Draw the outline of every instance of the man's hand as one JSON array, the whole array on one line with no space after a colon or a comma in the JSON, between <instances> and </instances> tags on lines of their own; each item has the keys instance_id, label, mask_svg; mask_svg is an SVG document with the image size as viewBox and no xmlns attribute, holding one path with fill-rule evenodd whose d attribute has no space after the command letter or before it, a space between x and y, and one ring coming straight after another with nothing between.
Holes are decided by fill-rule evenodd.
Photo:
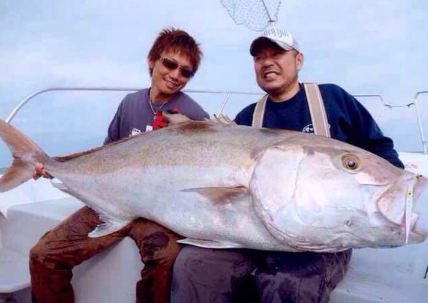
<instances>
[{"instance_id":1,"label":"man's hand","mask_svg":"<svg viewBox=\"0 0 428 303\"><path fill-rule=\"evenodd\" d=\"M221 114L218 115L214 114L214 119L210 120L216 123L228 125L236 125L236 122L230 119L228 116Z\"/></svg>"},{"instance_id":2,"label":"man's hand","mask_svg":"<svg viewBox=\"0 0 428 303\"><path fill-rule=\"evenodd\" d=\"M170 125L177 124L187 122L192 120L188 118L188 117L182 114L178 113L170 113L165 111L164 113L163 111L163 117L167 120L168 124L172 124Z\"/></svg>"},{"instance_id":3,"label":"man's hand","mask_svg":"<svg viewBox=\"0 0 428 303\"><path fill-rule=\"evenodd\" d=\"M35 166L35 168L32 174L33 179L36 180L40 178L41 177L48 178L52 179L53 177L47 173L45 169L44 168L42 163L36 163Z\"/></svg>"}]
</instances>

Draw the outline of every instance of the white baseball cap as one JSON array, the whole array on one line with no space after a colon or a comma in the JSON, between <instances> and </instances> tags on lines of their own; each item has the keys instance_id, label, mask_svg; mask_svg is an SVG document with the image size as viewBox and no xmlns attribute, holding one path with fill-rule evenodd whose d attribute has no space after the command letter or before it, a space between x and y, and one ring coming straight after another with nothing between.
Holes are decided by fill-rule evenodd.
<instances>
[{"instance_id":1,"label":"white baseball cap","mask_svg":"<svg viewBox=\"0 0 428 303\"><path fill-rule=\"evenodd\" d=\"M257 37L252 43L250 47L250 54L253 56L264 46L266 45L266 42L269 43L273 42L274 43L285 50L289 50L294 49L300 53L301 53L300 47L297 42L290 33L284 30L279 29L275 27L269 27L263 32L261 36Z\"/></svg>"}]
</instances>

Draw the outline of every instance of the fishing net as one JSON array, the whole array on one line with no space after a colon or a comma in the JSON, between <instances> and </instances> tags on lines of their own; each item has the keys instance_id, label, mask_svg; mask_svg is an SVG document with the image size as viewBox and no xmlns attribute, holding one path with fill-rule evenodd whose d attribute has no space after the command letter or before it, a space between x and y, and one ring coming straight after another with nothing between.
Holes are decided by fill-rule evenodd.
<instances>
[{"instance_id":1,"label":"fishing net","mask_svg":"<svg viewBox=\"0 0 428 303\"><path fill-rule=\"evenodd\" d=\"M280 5L282 0L220 0L220 1L236 24L243 25L252 30L257 31L262 31L266 29L269 25L273 26L274 22L277 21L277 17Z\"/></svg>"}]
</instances>

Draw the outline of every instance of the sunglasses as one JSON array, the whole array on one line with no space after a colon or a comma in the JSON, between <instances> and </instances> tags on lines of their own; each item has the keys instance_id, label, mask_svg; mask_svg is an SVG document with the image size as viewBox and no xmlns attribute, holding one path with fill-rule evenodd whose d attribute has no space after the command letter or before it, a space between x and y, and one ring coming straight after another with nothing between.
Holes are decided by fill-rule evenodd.
<instances>
[{"instance_id":1,"label":"sunglasses","mask_svg":"<svg viewBox=\"0 0 428 303\"><path fill-rule=\"evenodd\" d=\"M164 67L172 71L177 69L178 67L180 75L187 79L191 78L194 74L194 71L189 68L181 66L176 62L170 59L163 57L161 57L160 60Z\"/></svg>"}]
</instances>

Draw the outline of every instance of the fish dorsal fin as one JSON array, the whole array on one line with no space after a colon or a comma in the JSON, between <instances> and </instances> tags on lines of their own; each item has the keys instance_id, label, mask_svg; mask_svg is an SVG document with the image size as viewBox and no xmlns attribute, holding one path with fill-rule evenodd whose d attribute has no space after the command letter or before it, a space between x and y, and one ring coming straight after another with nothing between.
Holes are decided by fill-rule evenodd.
<instances>
[{"instance_id":1,"label":"fish dorsal fin","mask_svg":"<svg viewBox=\"0 0 428 303\"><path fill-rule=\"evenodd\" d=\"M147 134L146 131L145 133L141 133L133 136L126 137L120 140L114 141L101 146L86 150L81 152L73 153L67 155L54 157L54 159L60 162L63 162L86 155L93 153L104 148L108 146L112 146L126 141L134 139L139 136L141 136Z\"/></svg>"},{"instance_id":2,"label":"fish dorsal fin","mask_svg":"<svg viewBox=\"0 0 428 303\"><path fill-rule=\"evenodd\" d=\"M93 238L101 237L115 232L120 230L130 223L130 221L118 221L110 218L102 217L103 223L101 223L92 231L88 234L88 237Z\"/></svg>"},{"instance_id":3,"label":"fish dorsal fin","mask_svg":"<svg viewBox=\"0 0 428 303\"><path fill-rule=\"evenodd\" d=\"M247 188L243 186L236 187L218 187L198 188L186 189L182 192L194 192L199 194L205 197L210 200L215 204L221 204L230 203L234 200L240 197L249 193Z\"/></svg>"},{"instance_id":4,"label":"fish dorsal fin","mask_svg":"<svg viewBox=\"0 0 428 303\"><path fill-rule=\"evenodd\" d=\"M54 157L54 159L60 162L65 162L75 158L89 154L97 151L101 149L102 147L103 146L99 147L98 147L83 151L84 152L79 152L66 155L62 156L58 156Z\"/></svg>"},{"instance_id":5,"label":"fish dorsal fin","mask_svg":"<svg viewBox=\"0 0 428 303\"><path fill-rule=\"evenodd\" d=\"M182 124L180 123L194 122L194 120L192 120L185 116L181 114L176 113L172 114L167 112L163 112L163 116L168 119L169 125ZM215 118L210 119L206 118L204 122L209 122L217 124L228 125L237 125L236 122L235 122L226 115L220 113L220 114L216 115L215 113L213 116Z\"/></svg>"},{"instance_id":6,"label":"fish dorsal fin","mask_svg":"<svg viewBox=\"0 0 428 303\"><path fill-rule=\"evenodd\" d=\"M208 240L186 238L184 239L178 240L177 243L183 244L187 244L195 246L204 248L219 249L244 248L241 244L228 242L223 242Z\"/></svg>"}]
</instances>

